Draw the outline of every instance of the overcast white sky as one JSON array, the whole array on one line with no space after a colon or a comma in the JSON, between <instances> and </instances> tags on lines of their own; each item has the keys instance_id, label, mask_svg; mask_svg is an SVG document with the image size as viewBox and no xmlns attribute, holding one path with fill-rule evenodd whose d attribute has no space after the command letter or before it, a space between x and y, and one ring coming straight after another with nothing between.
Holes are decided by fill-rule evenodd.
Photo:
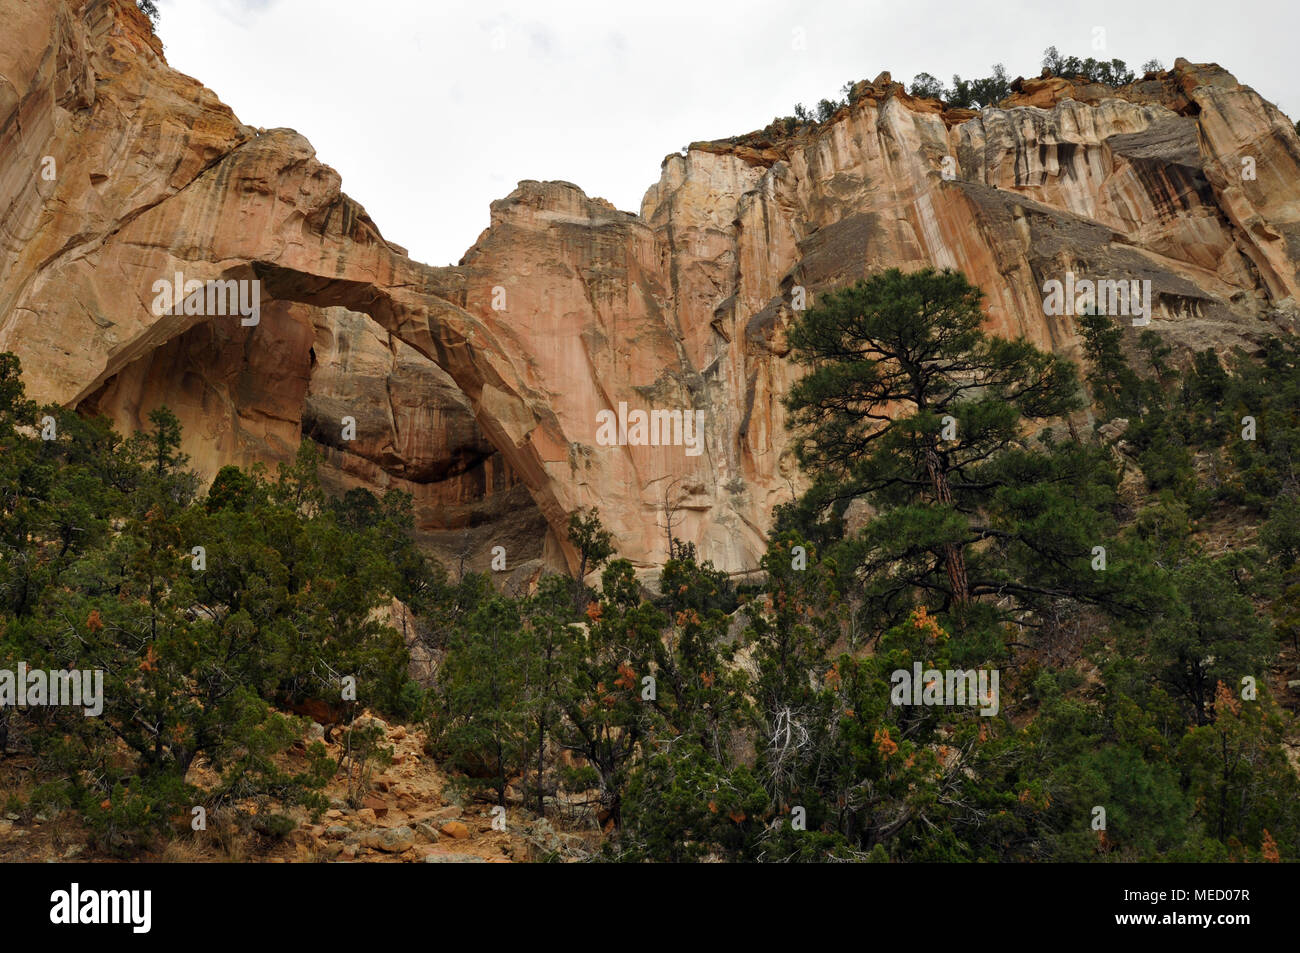
<instances>
[{"instance_id":1,"label":"overcast white sky","mask_svg":"<svg viewBox=\"0 0 1300 953\"><path fill-rule=\"evenodd\" d=\"M952 74L984 77L1000 61L1011 75L1037 75L1043 49L1055 44L1063 55L1123 58L1134 70L1153 56L1169 67L1177 56L1220 63L1294 119L1300 118L1300 80L1296 76L1296 38L1300 33L1300 5L1293 0L1142 2L1026 0L742 0L530 0L362 0L159 0L161 37L172 66L203 81L252 126L295 128L312 142L320 158L341 172L344 190L364 205L387 238L409 248L413 258L437 265L455 263L489 223L489 205L524 179L566 179L628 211L638 211L642 194L658 178L661 158L690 142L744 133L837 92L845 81L874 77L884 69L904 83L923 70L950 84ZM1097 27L1104 29L1105 50L1093 48Z\"/></svg>"}]
</instances>

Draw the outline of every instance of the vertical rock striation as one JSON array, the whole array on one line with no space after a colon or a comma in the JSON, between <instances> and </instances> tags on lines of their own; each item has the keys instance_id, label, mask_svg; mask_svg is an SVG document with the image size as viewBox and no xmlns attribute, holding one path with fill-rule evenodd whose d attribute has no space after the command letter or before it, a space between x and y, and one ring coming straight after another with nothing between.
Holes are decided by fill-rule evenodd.
<instances>
[{"instance_id":1,"label":"vertical rock striation","mask_svg":"<svg viewBox=\"0 0 1300 953\"><path fill-rule=\"evenodd\" d=\"M700 143L670 157L634 215L564 182L525 182L491 208L491 223L456 268L428 268L388 241L299 134L246 127L203 85L170 69L147 22L127 0L0 0L8 37L0 50L0 344L20 355L31 395L106 414L128 430L165 402L183 419L187 452L207 477L223 464L286 461L304 437L321 445L332 485L402 488L414 494L422 539L440 556L485 568L492 545L505 545L514 562L557 565L570 558L562 528L576 507L597 505L625 555L648 568L665 556L667 527L729 571L755 566L774 507L801 488L780 401L796 374L783 339L800 288L808 299L884 268L958 267L985 291L989 329L1074 355L1079 345L1072 317L1044 315L1043 283L1066 274L1151 282L1154 330L1182 349L1244 345L1295 322L1300 244L1300 139L1282 113L1217 66L1186 63L1117 90L1057 77L1018 81L1006 102L974 113L911 97L886 74L856 86L852 104L818 127ZM234 316L153 312L154 282L180 273L187 279L260 281L263 309L255 327ZM704 447L603 445L599 414L620 409L703 412ZM342 439L342 417L356 419L356 440Z\"/></svg>"}]
</instances>

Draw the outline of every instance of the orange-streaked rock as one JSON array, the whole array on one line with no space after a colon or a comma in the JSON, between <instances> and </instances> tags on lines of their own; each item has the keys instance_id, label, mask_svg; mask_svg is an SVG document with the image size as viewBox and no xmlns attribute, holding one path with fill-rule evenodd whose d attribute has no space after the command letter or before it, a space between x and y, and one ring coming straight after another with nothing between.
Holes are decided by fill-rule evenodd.
<instances>
[{"instance_id":1,"label":"orange-streaked rock","mask_svg":"<svg viewBox=\"0 0 1300 953\"><path fill-rule=\"evenodd\" d=\"M598 505L623 554L648 569L666 554L665 508L677 534L728 571L756 565L773 507L801 488L780 401L797 375L784 340L797 287L814 303L823 292L889 267L958 267L985 290L989 329L1078 356L1074 319L1043 315L1043 282L1065 274L1151 281L1155 331L1182 348L1224 348L1294 324L1300 249L1300 141L1287 117L1218 67L1186 63L1116 90L1057 77L1021 81L1002 107L962 111L912 97L886 73L854 87L854 102L822 125L697 144L668 158L635 215L562 182L525 182L491 207L491 223L456 268L427 268L389 242L297 132L247 128L201 84L170 69L147 23L128 0L0 0L8 38L0 56L0 266L0 347L20 354L31 395L105 413L129 429L161 402L174 407L186 428L186 450L207 477L223 464L287 460L304 434L324 447L327 479L338 487L403 488L414 494L422 538L439 556L487 569L492 545L503 545L521 581L573 557L562 538L570 511ZM181 271L187 279L260 281L261 324L244 328L238 317L152 313L153 282ZM705 447L697 457L681 446L600 446L597 415L620 407L704 412ZM342 417L356 420L356 439L342 438Z\"/></svg>"}]
</instances>

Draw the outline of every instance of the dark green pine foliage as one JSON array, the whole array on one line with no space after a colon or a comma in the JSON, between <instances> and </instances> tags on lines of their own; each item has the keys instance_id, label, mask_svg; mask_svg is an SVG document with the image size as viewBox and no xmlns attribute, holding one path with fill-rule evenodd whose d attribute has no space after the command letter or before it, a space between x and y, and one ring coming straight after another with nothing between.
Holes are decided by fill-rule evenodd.
<instances>
[{"instance_id":1,"label":"dark green pine foliage","mask_svg":"<svg viewBox=\"0 0 1300 953\"><path fill-rule=\"evenodd\" d=\"M839 565L861 585L871 625L888 626L904 620L917 603L954 616L958 633L984 630L997 621L1063 598L1110 605L1131 604L1123 548L1114 539L1114 470L1097 448L1055 436L1049 428L1031 442L1028 428L1066 416L1081 405L1073 366L1024 342L991 336L982 331L981 294L958 273L927 270L908 275L892 269L842 291L831 293L794 323L788 335L796 358L810 367L788 397L801 462L818 480L807 501L783 512L784 523L824 539L826 507L836 520L854 499L864 500L877 511L863 534L845 543ZM1106 547L1110 572L1092 570L1096 546Z\"/></svg>"},{"instance_id":2,"label":"dark green pine foliage","mask_svg":"<svg viewBox=\"0 0 1300 953\"><path fill-rule=\"evenodd\" d=\"M310 445L274 478L226 469L204 498L182 452L180 423L165 407L152 411L147 429L123 441L102 420L89 420L57 407L37 409L23 397L17 361L3 354L0 367L0 669L31 667L103 671L103 712L88 719L78 708L32 707L0 711L0 746L33 752L47 781L39 790L44 802L79 811L108 844L125 850L180 822L187 830L190 805L222 806L251 797L324 807L317 793L335 769L318 745L290 769L280 757L302 736L303 724L276 711L276 705L314 699L339 706L343 676L355 678L359 703L391 713L413 698L402 637L377 619L375 610L406 591L393 565L420 558L396 527L410 525L409 499L385 500L368 524L348 523L321 492ZM200 793L187 780L188 770L201 759L219 775L216 785Z\"/></svg>"},{"instance_id":3,"label":"dark green pine foliage","mask_svg":"<svg viewBox=\"0 0 1300 953\"><path fill-rule=\"evenodd\" d=\"M487 594L465 620L464 626L455 633L440 675L445 708L434 723L438 730L438 743L454 765L492 789L497 805L505 806L508 780L524 768L530 737L528 713L525 706L528 664L519 607L514 601L496 594Z\"/></svg>"},{"instance_id":4,"label":"dark green pine foliage","mask_svg":"<svg viewBox=\"0 0 1300 953\"><path fill-rule=\"evenodd\" d=\"M779 511L759 580L736 587L679 538L654 587L619 559L595 510L576 514L569 527L579 575L603 566L599 592L565 576L544 577L530 595L499 593L482 574L450 581L413 546L410 496L323 492L311 446L275 474L224 468L204 496L186 469L175 418L160 408L143 433L123 440L104 423L24 400L16 360L0 354L0 666L101 667L107 675L103 718L57 709L0 709L0 749L34 754L41 781L30 806L71 807L123 853L169 827L187 805L277 800L319 806L318 787L341 766L318 751L285 761L303 727L275 709L320 700L340 709L340 677L355 675L361 704L429 725L433 753L495 802L603 833L544 850L618 860L900 861L1291 860L1300 857L1296 775L1284 752L1296 723L1274 696L1280 640L1300 646L1300 504L1292 460L1300 439L1300 353L1293 338L1262 342L1257 353L1176 355L1158 334L1080 317L1097 428L1079 428L1073 368L1025 343L985 335L977 291L956 273L892 271L828 296L790 328L794 353L808 371L789 399L812 489ZM923 667L1000 670L999 711L895 698L894 674ZM392 597L412 608L413 632L442 660L432 693L406 680L403 637L378 621ZM184 767L202 762L217 768L217 786L201 793L188 785ZM382 763L373 737L360 755Z\"/></svg>"}]
</instances>

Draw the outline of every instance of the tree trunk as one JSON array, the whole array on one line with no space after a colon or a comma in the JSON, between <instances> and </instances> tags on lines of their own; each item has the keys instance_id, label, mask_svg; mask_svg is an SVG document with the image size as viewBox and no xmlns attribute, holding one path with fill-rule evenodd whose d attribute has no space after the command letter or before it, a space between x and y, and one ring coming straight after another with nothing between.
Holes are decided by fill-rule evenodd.
<instances>
[{"instance_id":1,"label":"tree trunk","mask_svg":"<svg viewBox=\"0 0 1300 953\"><path fill-rule=\"evenodd\" d=\"M585 550L581 555L575 587L574 610L575 615L581 617L585 608L584 602L584 598L586 594L585 579L587 560L587 555Z\"/></svg>"},{"instance_id":2,"label":"tree trunk","mask_svg":"<svg viewBox=\"0 0 1300 953\"><path fill-rule=\"evenodd\" d=\"M969 591L964 557L959 546L950 543L943 546L943 556L953 595L953 599L957 606L963 606L969 602ZM942 470L937 452L931 446L926 448L925 457L927 472L934 488L937 501L942 504L952 503L952 496L946 475Z\"/></svg>"},{"instance_id":3,"label":"tree trunk","mask_svg":"<svg viewBox=\"0 0 1300 953\"><path fill-rule=\"evenodd\" d=\"M544 802L543 781L544 759L545 721L544 716L539 720L538 752L537 763L537 811L539 816L544 817Z\"/></svg>"},{"instance_id":4,"label":"tree trunk","mask_svg":"<svg viewBox=\"0 0 1300 953\"><path fill-rule=\"evenodd\" d=\"M496 743L496 753L498 780L498 804L504 808L506 805L506 778L503 753L503 747L499 739Z\"/></svg>"}]
</instances>

